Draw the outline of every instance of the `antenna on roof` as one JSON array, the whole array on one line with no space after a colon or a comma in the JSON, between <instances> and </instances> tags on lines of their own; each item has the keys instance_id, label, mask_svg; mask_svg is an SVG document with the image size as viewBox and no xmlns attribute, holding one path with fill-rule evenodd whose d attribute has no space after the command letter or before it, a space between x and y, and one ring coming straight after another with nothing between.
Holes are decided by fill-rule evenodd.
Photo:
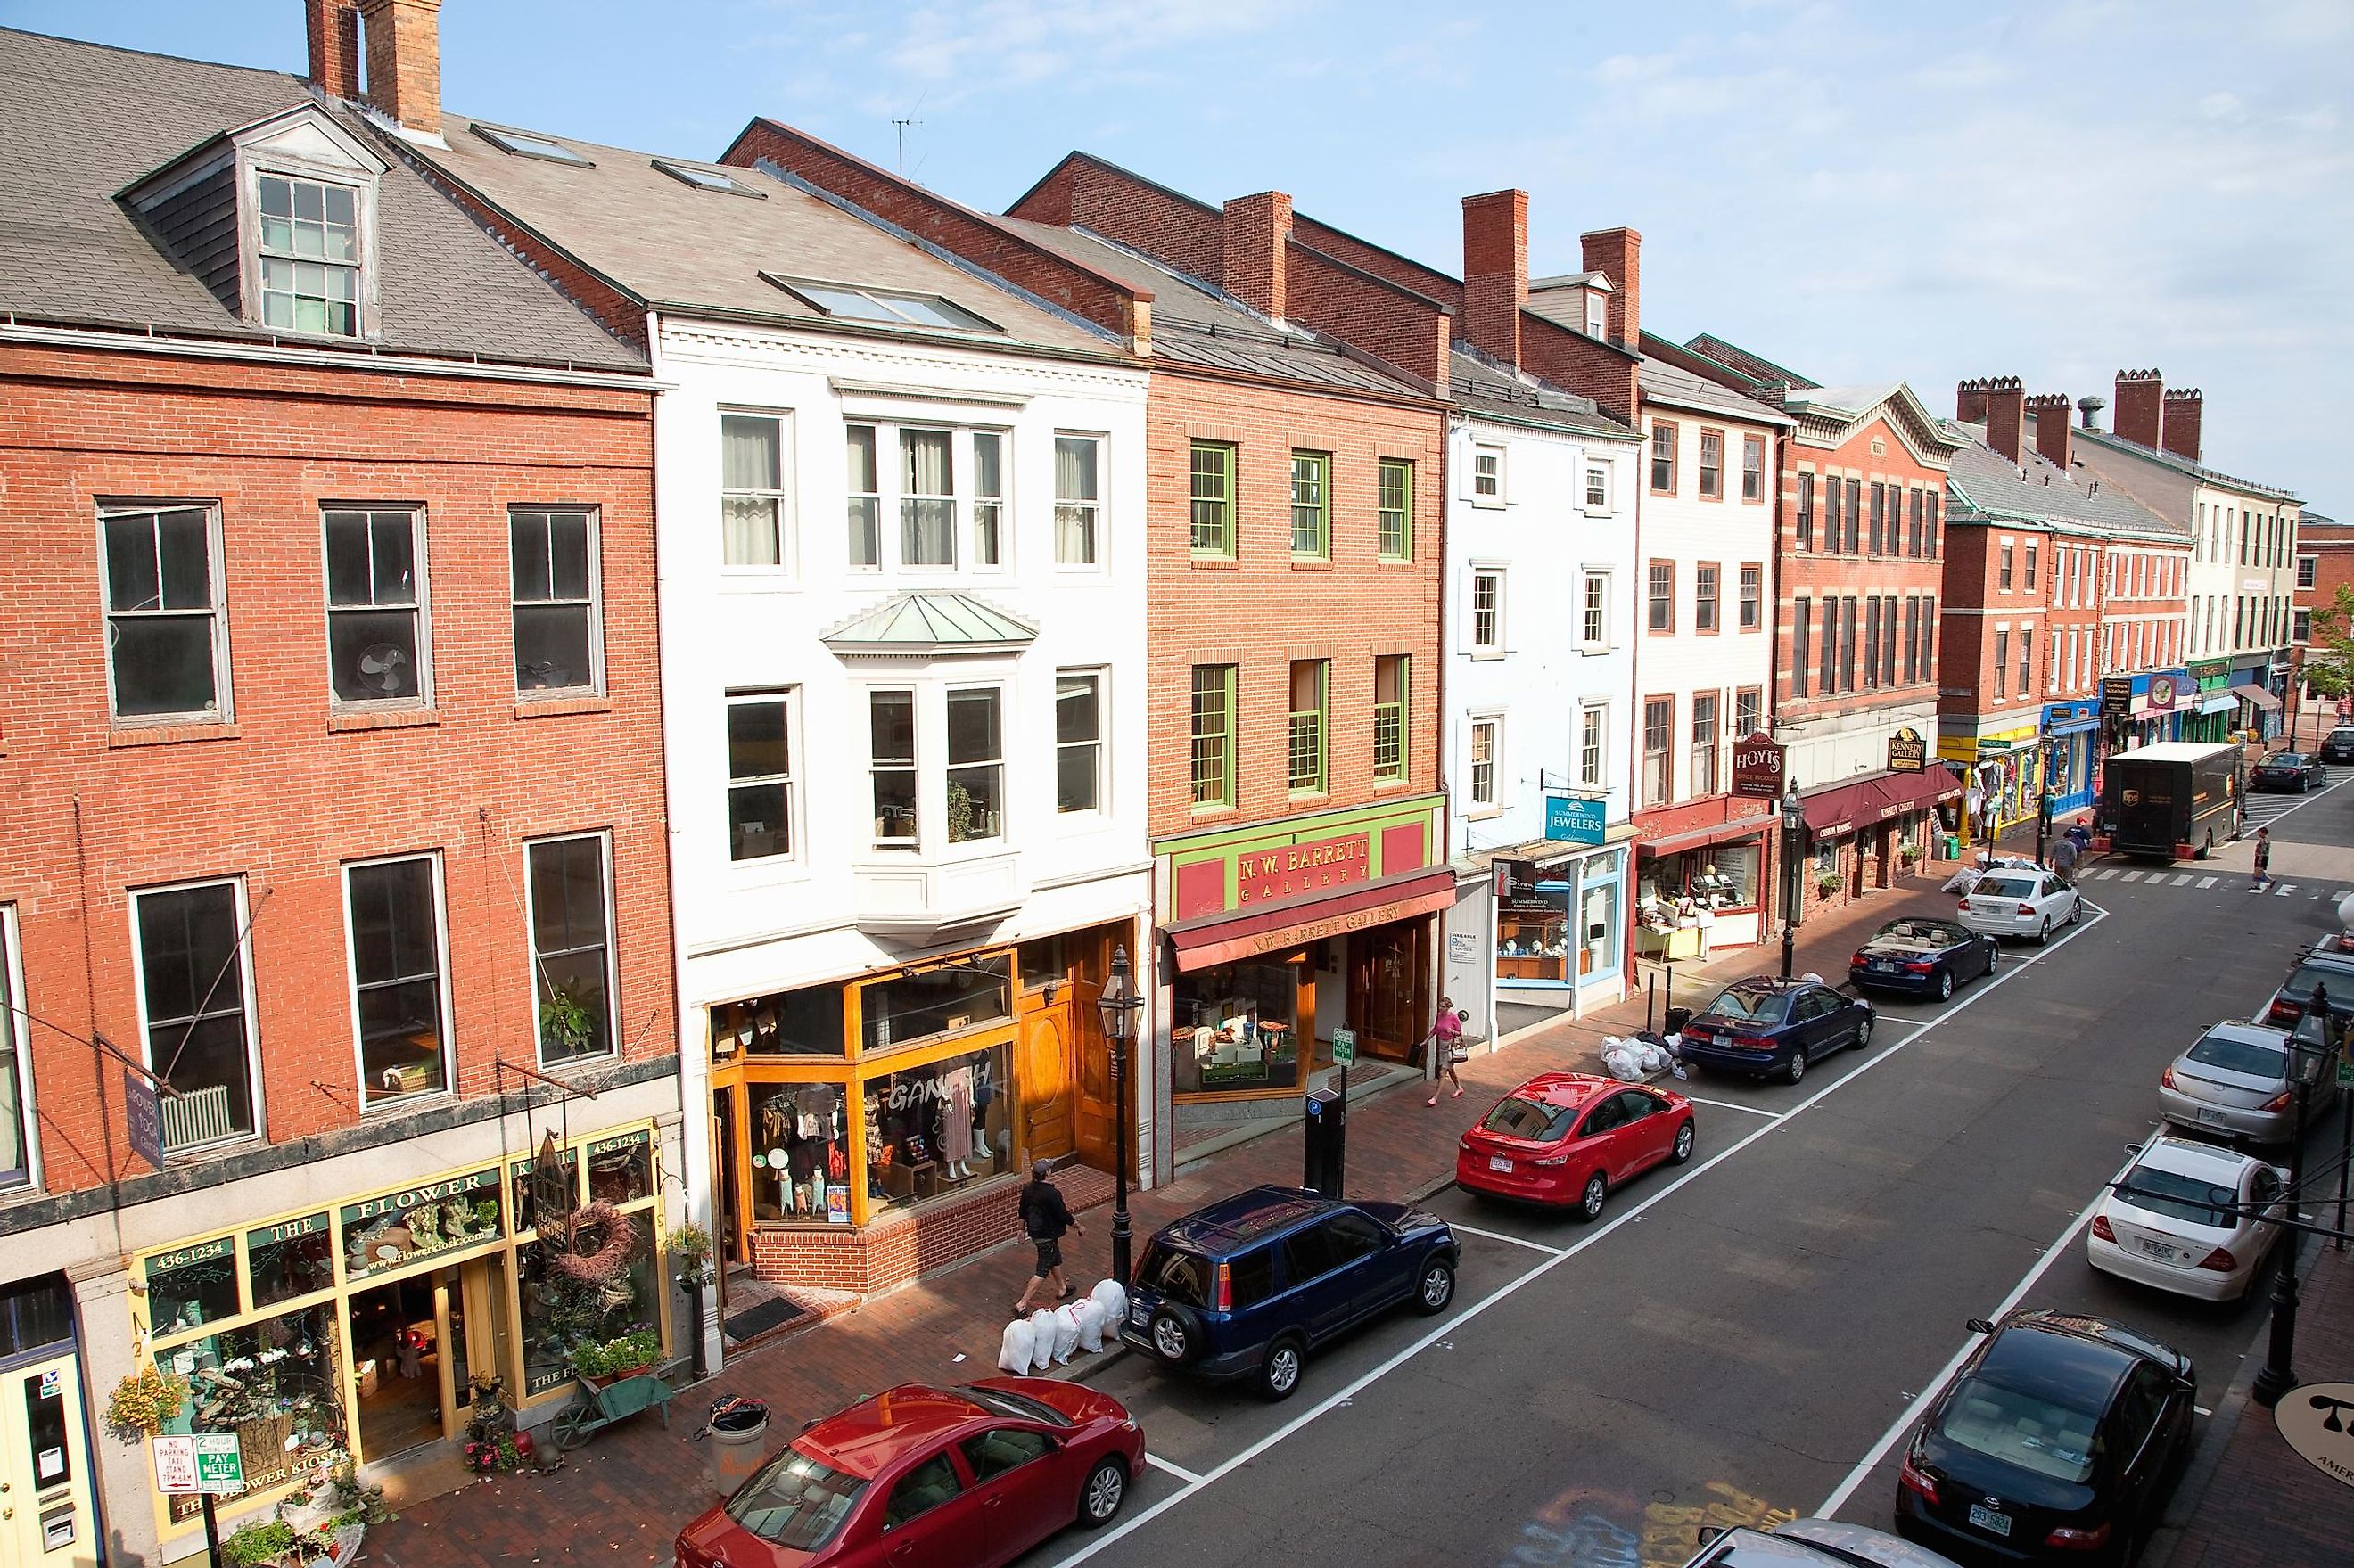
<instances>
[{"instance_id":1,"label":"antenna on roof","mask_svg":"<svg viewBox=\"0 0 2354 1568\"><path fill-rule=\"evenodd\" d=\"M892 117L889 122L895 126L896 141L896 169L901 177L906 179L907 173L905 154L905 141L907 128L924 123L914 116L929 94L928 87L906 116Z\"/></svg>"}]
</instances>

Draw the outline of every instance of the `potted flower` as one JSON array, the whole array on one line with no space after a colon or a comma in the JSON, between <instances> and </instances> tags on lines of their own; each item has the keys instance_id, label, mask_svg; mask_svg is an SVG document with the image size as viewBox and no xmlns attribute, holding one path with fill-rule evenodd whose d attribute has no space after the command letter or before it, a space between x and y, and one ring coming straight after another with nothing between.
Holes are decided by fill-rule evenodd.
<instances>
[{"instance_id":1,"label":"potted flower","mask_svg":"<svg viewBox=\"0 0 2354 1568\"><path fill-rule=\"evenodd\" d=\"M549 1054L559 1057L578 1054L588 1045L597 1029L597 1020L584 1002L563 986L554 986L538 1006L538 1019L543 1044Z\"/></svg>"},{"instance_id":2,"label":"potted flower","mask_svg":"<svg viewBox=\"0 0 2354 1568\"><path fill-rule=\"evenodd\" d=\"M164 1423L178 1415L188 1403L189 1386L186 1379L164 1374L151 1363L121 1381L110 1396L105 1424L127 1443L160 1436Z\"/></svg>"},{"instance_id":3,"label":"potted flower","mask_svg":"<svg viewBox=\"0 0 2354 1568\"><path fill-rule=\"evenodd\" d=\"M611 1339L588 1341L575 1347L570 1355L575 1372L598 1388L629 1377L649 1374L661 1355L660 1337L650 1328L641 1327Z\"/></svg>"},{"instance_id":4,"label":"potted flower","mask_svg":"<svg viewBox=\"0 0 2354 1568\"><path fill-rule=\"evenodd\" d=\"M1920 845L1913 843L1905 843L1899 848L1899 859L1908 871L1916 866L1923 857L1923 851Z\"/></svg>"},{"instance_id":5,"label":"potted flower","mask_svg":"<svg viewBox=\"0 0 2354 1568\"><path fill-rule=\"evenodd\" d=\"M1820 897L1829 898L1838 891L1840 880L1837 873L1826 871L1819 874L1816 885Z\"/></svg>"}]
</instances>

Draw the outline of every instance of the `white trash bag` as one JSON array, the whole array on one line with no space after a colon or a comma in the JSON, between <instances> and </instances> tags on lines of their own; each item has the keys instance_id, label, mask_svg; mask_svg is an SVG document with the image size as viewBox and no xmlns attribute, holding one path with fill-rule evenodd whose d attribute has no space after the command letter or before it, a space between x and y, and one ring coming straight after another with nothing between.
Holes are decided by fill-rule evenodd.
<instances>
[{"instance_id":1,"label":"white trash bag","mask_svg":"<svg viewBox=\"0 0 2354 1568\"><path fill-rule=\"evenodd\" d=\"M1032 1365L1035 1372L1043 1373L1050 1367L1056 1338L1055 1314L1052 1309L1041 1308L1032 1313L1029 1322L1033 1336Z\"/></svg>"},{"instance_id":2,"label":"white trash bag","mask_svg":"<svg viewBox=\"0 0 2354 1568\"><path fill-rule=\"evenodd\" d=\"M1674 1059L1663 1045L1650 1041L1638 1041L1634 1043L1638 1068L1646 1075L1666 1071L1674 1065Z\"/></svg>"},{"instance_id":3,"label":"white trash bag","mask_svg":"<svg viewBox=\"0 0 2354 1568\"><path fill-rule=\"evenodd\" d=\"M1618 1037L1606 1037L1601 1054L1605 1071L1614 1078L1623 1081L1638 1081L1644 1076L1641 1067L1638 1043Z\"/></svg>"},{"instance_id":4,"label":"white trash bag","mask_svg":"<svg viewBox=\"0 0 2354 1568\"><path fill-rule=\"evenodd\" d=\"M1090 1298L1103 1307L1107 1316L1108 1332L1114 1331L1117 1326L1126 1319L1128 1306L1127 1296L1123 1286L1116 1280L1106 1278L1098 1283L1090 1293Z\"/></svg>"},{"instance_id":5,"label":"white trash bag","mask_svg":"<svg viewBox=\"0 0 2354 1568\"><path fill-rule=\"evenodd\" d=\"M1108 1316L1103 1304L1092 1297L1083 1297L1074 1302L1069 1309L1076 1313L1079 1330L1078 1347L1084 1352L1093 1353L1104 1350Z\"/></svg>"},{"instance_id":6,"label":"white trash bag","mask_svg":"<svg viewBox=\"0 0 2354 1568\"><path fill-rule=\"evenodd\" d=\"M1003 1333L1000 1356L996 1363L1000 1369L1014 1375L1025 1375L1030 1372L1033 1349L1033 1332L1029 1319L1017 1317L1008 1323Z\"/></svg>"},{"instance_id":7,"label":"white trash bag","mask_svg":"<svg viewBox=\"0 0 2354 1568\"><path fill-rule=\"evenodd\" d=\"M1053 1358L1057 1364L1066 1363L1079 1343L1081 1332L1080 1323L1073 1307L1067 1303L1054 1310L1055 1332Z\"/></svg>"}]
</instances>

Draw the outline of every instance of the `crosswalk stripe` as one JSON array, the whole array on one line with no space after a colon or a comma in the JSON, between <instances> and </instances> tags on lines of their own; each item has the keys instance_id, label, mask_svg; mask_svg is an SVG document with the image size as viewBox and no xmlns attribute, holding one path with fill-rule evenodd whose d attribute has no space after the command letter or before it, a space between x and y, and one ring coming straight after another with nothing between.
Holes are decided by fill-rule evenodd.
<instances>
[{"instance_id":1,"label":"crosswalk stripe","mask_svg":"<svg viewBox=\"0 0 2354 1568\"><path fill-rule=\"evenodd\" d=\"M2295 888L2296 885L2281 885L2276 888L2275 896L2286 897Z\"/></svg>"},{"instance_id":2,"label":"crosswalk stripe","mask_svg":"<svg viewBox=\"0 0 2354 1568\"><path fill-rule=\"evenodd\" d=\"M2190 885L2194 879L2190 874L2179 874L2173 878L2172 885L2179 887Z\"/></svg>"},{"instance_id":3,"label":"crosswalk stripe","mask_svg":"<svg viewBox=\"0 0 2354 1568\"><path fill-rule=\"evenodd\" d=\"M2105 868L2094 872L2090 874L2094 879L2105 880L2116 877L2119 873L2117 868Z\"/></svg>"},{"instance_id":4,"label":"crosswalk stripe","mask_svg":"<svg viewBox=\"0 0 2354 1568\"><path fill-rule=\"evenodd\" d=\"M2333 896L2333 901L2341 902L2349 897L2354 897L2354 890L2339 889Z\"/></svg>"},{"instance_id":5,"label":"crosswalk stripe","mask_svg":"<svg viewBox=\"0 0 2354 1568\"><path fill-rule=\"evenodd\" d=\"M2138 870L2122 872L2120 878L2123 882L2131 883L2140 881L2145 874Z\"/></svg>"},{"instance_id":6,"label":"crosswalk stripe","mask_svg":"<svg viewBox=\"0 0 2354 1568\"><path fill-rule=\"evenodd\" d=\"M2215 885L2219 879L2211 875L2199 879L2196 885L2198 888L2203 889L2210 888Z\"/></svg>"}]
</instances>

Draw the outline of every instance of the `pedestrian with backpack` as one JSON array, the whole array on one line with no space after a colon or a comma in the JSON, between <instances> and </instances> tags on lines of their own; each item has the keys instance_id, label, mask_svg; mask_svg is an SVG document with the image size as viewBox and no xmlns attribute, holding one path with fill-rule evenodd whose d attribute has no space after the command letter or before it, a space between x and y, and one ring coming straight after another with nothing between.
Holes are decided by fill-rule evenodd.
<instances>
[{"instance_id":1,"label":"pedestrian with backpack","mask_svg":"<svg viewBox=\"0 0 2354 1568\"><path fill-rule=\"evenodd\" d=\"M1442 996L1433 1030L1429 1037L1432 1092L1426 1103L1430 1107L1437 1106L1442 1075L1453 1086L1450 1097L1460 1097L1464 1092L1456 1068L1469 1054L1461 1046L1462 1026L1466 1014L1457 1012L1449 998Z\"/></svg>"}]
</instances>

